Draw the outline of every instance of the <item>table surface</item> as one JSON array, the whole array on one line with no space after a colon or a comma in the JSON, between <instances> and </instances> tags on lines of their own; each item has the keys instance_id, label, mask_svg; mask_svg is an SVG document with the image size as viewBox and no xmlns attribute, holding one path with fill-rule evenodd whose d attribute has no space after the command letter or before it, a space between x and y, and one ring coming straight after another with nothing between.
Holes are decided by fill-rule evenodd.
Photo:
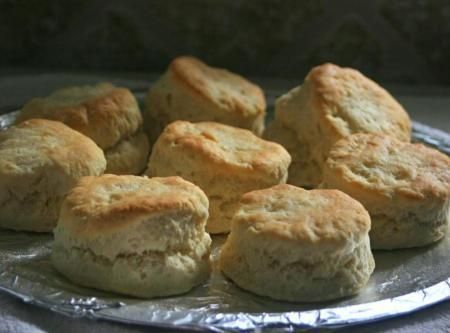
<instances>
[{"instance_id":1,"label":"table surface","mask_svg":"<svg viewBox=\"0 0 450 333\"><path fill-rule=\"evenodd\" d=\"M0 70L0 113L9 110L19 107L30 98L37 96L44 96L56 88L74 84L86 84L104 81L108 81L134 89L143 90L147 89L156 76L152 74L134 73L50 73L46 71L35 71L31 74L29 70ZM158 332L163 331L159 329L102 321L96 321L84 318L73 319L26 303L4 293L0 293L0 332L62 332L66 333L77 332L121 333L142 332ZM388 89L403 105L413 119L450 133L450 87L410 86L400 86L386 85ZM345 329L320 330L324 332L337 331L335 332L366 333L385 332L389 333L450 332L450 302L446 302L402 317ZM286 91L302 82L289 81L278 79L254 78L268 91L275 92ZM176 332L172 331L164 330L164 332Z\"/></svg>"}]
</instances>

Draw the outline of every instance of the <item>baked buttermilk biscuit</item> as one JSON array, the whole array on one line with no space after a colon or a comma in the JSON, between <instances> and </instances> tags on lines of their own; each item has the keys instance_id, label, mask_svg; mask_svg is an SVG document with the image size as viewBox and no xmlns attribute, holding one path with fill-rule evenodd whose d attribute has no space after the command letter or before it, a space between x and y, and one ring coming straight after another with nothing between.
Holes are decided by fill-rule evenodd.
<instances>
[{"instance_id":1,"label":"baked buttermilk biscuit","mask_svg":"<svg viewBox=\"0 0 450 333\"><path fill-rule=\"evenodd\" d=\"M99 177L84 177L70 192L63 203L57 226L54 231L55 238L52 255L52 262L55 268L73 282L81 285L144 298L173 295L186 292L207 279L210 272L209 258L211 239L205 231L205 226L208 215L208 199L198 187L178 177L153 178L130 176L104 175Z\"/></svg>"},{"instance_id":2,"label":"baked buttermilk biscuit","mask_svg":"<svg viewBox=\"0 0 450 333\"><path fill-rule=\"evenodd\" d=\"M56 224L63 197L82 176L101 175L107 166L102 150L90 139L59 122L40 119L32 119L0 132L0 227L17 230L23 230L41 232L50 232Z\"/></svg>"},{"instance_id":3,"label":"baked buttermilk biscuit","mask_svg":"<svg viewBox=\"0 0 450 333\"><path fill-rule=\"evenodd\" d=\"M209 197L210 205L210 215L207 226L207 231L211 233L221 233L229 231L231 218L241 195L252 190L265 188L285 182L287 177L287 171L291 158L284 148L277 144L260 139L250 131L212 122L191 123L186 121L177 121L168 125L155 144L153 148L146 173L150 176L163 176L178 175L194 183L202 188Z\"/></svg>"},{"instance_id":4,"label":"baked buttermilk biscuit","mask_svg":"<svg viewBox=\"0 0 450 333\"><path fill-rule=\"evenodd\" d=\"M275 121L269 125L264 137L284 145L293 157L293 162L289 171L289 183L300 186L315 187L321 182L323 165L325 161L329 150L336 141L351 134L359 132L389 134L403 141L409 141L411 133L411 123L407 114L400 104L385 90L356 70L348 68L342 68L332 64L325 64L312 69L301 86L295 88L277 100L275 106Z\"/></svg>"},{"instance_id":5,"label":"baked buttermilk biscuit","mask_svg":"<svg viewBox=\"0 0 450 333\"><path fill-rule=\"evenodd\" d=\"M116 146L105 151L105 156L108 163L105 173L115 174L119 175L126 174L141 174L144 170L148 160L148 156L150 148L147 136L143 131L139 131L129 139L120 141Z\"/></svg>"},{"instance_id":6,"label":"baked buttermilk biscuit","mask_svg":"<svg viewBox=\"0 0 450 333\"><path fill-rule=\"evenodd\" d=\"M108 165L108 172L132 173L136 170L143 171L149 153L148 140L144 135L139 132L142 126L142 117L136 99L128 89L116 87L108 83L103 83L93 86L77 86L61 89L44 98L35 98L24 105L17 119L17 124L26 119L37 118L42 118L60 121L92 139L98 146L104 150ZM133 155L132 161L142 164L135 165L130 162L129 155ZM123 157L118 153L124 152ZM111 155L113 160L108 159ZM135 139L138 135L139 140ZM120 168L115 166L119 164ZM135 155L139 152L139 156Z\"/></svg>"},{"instance_id":7,"label":"baked buttermilk biscuit","mask_svg":"<svg viewBox=\"0 0 450 333\"><path fill-rule=\"evenodd\" d=\"M288 151L291 156L292 160L288 170L289 177L288 178L288 182L295 184L298 179L308 179L308 182L304 183L304 186L310 187L320 181L318 169L319 171L320 168L317 161L304 158L308 156L312 156L313 149L314 148L306 144L300 144L295 131L282 125L279 121L273 121L268 126L264 133L264 137L280 144Z\"/></svg>"},{"instance_id":8,"label":"baked buttermilk biscuit","mask_svg":"<svg viewBox=\"0 0 450 333\"><path fill-rule=\"evenodd\" d=\"M437 241L443 237L447 228L449 218L450 194L450 159L445 155L435 150L422 145L403 142L388 136L369 134L355 134L339 141L331 150L324 168L323 188L335 188L345 192L362 203L371 215L372 229L370 233L372 248L377 249L390 249L422 246Z\"/></svg>"},{"instance_id":9,"label":"baked buttermilk biscuit","mask_svg":"<svg viewBox=\"0 0 450 333\"><path fill-rule=\"evenodd\" d=\"M238 209L232 221L230 233L221 251L219 266L223 273L242 288L258 294L280 300L308 302L324 301L356 294L367 282L374 269L374 260L371 252L368 233L370 228L370 217L362 205L342 192L334 190L307 190L285 184L266 189L250 192L243 195Z\"/></svg>"},{"instance_id":10,"label":"baked buttermilk biscuit","mask_svg":"<svg viewBox=\"0 0 450 333\"><path fill-rule=\"evenodd\" d=\"M146 98L145 123L151 142L156 140L166 125L176 120L185 120L194 122L203 121L214 121L251 130L257 135L261 135L264 129L264 121L266 104L263 92L259 87L240 76L223 69L211 67L193 57L183 56L173 60L165 73L150 90Z\"/></svg>"}]
</instances>

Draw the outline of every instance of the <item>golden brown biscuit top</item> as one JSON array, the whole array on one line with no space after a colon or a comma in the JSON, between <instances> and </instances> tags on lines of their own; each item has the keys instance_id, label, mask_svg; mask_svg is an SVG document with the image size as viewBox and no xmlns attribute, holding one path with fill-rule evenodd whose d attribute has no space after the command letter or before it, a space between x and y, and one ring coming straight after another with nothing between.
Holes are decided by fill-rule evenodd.
<instances>
[{"instance_id":1,"label":"golden brown biscuit top","mask_svg":"<svg viewBox=\"0 0 450 333\"><path fill-rule=\"evenodd\" d=\"M307 246L330 246L344 244L350 240L352 241L367 234L370 228L370 216L361 204L342 192L335 190L312 190L308 191L291 185L283 184L266 189L250 192L242 196L239 209L234 218L232 224L244 226L253 232L289 241L298 241Z\"/></svg>"},{"instance_id":2,"label":"golden brown biscuit top","mask_svg":"<svg viewBox=\"0 0 450 333\"><path fill-rule=\"evenodd\" d=\"M203 222L208 215L208 199L201 189L193 184L184 180L180 177L152 178L128 175L124 176L106 174L98 177L83 177L79 182L69 193L64 201L59 223L61 228L68 229L73 235L90 237L94 234L101 234L102 232L127 228L129 224L138 223L150 216L172 214L175 220L177 214L201 217L193 220L197 222Z\"/></svg>"},{"instance_id":3,"label":"golden brown biscuit top","mask_svg":"<svg viewBox=\"0 0 450 333\"><path fill-rule=\"evenodd\" d=\"M305 84L310 84L313 92L313 102L320 111L319 116L323 124L337 136L342 137L358 132L381 133L390 134L404 141L409 141L411 134L411 123L408 115L401 105L384 89L355 69L341 67L328 63L312 69L305 80Z\"/></svg>"},{"instance_id":4,"label":"golden brown biscuit top","mask_svg":"<svg viewBox=\"0 0 450 333\"><path fill-rule=\"evenodd\" d=\"M41 98L35 98L25 104L20 113L17 122L33 118L42 118L60 121L89 137L93 140L103 149L109 148L115 145L122 139L132 135L142 124L142 117L136 99L128 89L116 87L108 83L103 83L93 86L78 86L65 88L57 90L47 97Z\"/></svg>"},{"instance_id":5,"label":"golden brown biscuit top","mask_svg":"<svg viewBox=\"0 0 450 333\"><path fill-rule=\"evenodd\" d=\"M184 151L189 151L195 153L197 158L206 160L211 163L228 168L237 168L241 170L256 171L271 173L285 171L291 162L291 158L288 152L279 144L261 139L251 132L251 131L213 122L207 122L191 123L187 121L175 121L167 126L158 140L159 145L177 146Z\"/></svg>"},{"instance_id":6,"label":"golden brown biscuit top","mask_svg":"<svg viewBox=\"0 0 450 333\"><path fill-rule=\"evenodd\" d=\"M211 67L196 58L187 56L183 56L177 58L172 61L169 67L169 71L173 76L177 80L199 96L212 102L222 109L240 113L244 115L256 115L265 113L266 104L264 94L261 88L238 75L230 72L224 69Z\"/></svg>"},{"instance_id":7,"label":"golden brown biscuit top","mask_svg":"<svg viewBox=\"0 0 450 333\"><path fill-rule=\"evenodd\" d=\"M326 178L330 177L341 180L350 185L356 190L365 190L391 197L394 193L411 199L441 198L446 199L450 194L450 158L436 150L427 147L421 144L413 144L404 142L388 136L373 134L355 134L337 142L331 150L326 165Z\"/></svg>"},{"instance_id":8,"label":"golden brown biscuit top","mask_svg":"<svg viewBox=\"0 0 450 333\"><path fill-rule=\"evenodd\" d=\"M68 174L76 175L79 174L86 174L85 169L90 168L100 174L105 168L106 162L102 151L93 141L62 123L54 121L42 119L32 119L11 127L4 131L0 131L0 172L5 178L9 175L23 175L32 174L42 169L51 165L63 170Z\"/></svg>"}]
</instances>

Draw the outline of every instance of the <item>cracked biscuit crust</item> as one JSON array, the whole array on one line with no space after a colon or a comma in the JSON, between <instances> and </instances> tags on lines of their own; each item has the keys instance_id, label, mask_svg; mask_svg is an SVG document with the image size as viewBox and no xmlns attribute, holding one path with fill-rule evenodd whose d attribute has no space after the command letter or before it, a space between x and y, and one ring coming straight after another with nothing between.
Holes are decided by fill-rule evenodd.
<instances>
[{"instance_id":1,"label":"cracked biscuit crust","mask_svg":"<svg viewBox=\"0 0 450 333\"><path fill-rule=\"evenodd\" d=\"M102 151L93 141L59 122L40 119L33 119L21 123L0 133L0 225L7 228L42 232L49 231L55 226L62 200L64 196L81 177L101 174L105 170L106 162Z\"/></svg>"},{"instance_id":2,"label":"cracked biscuit crust","mask_svg":"<svg viewBox=\"0 0 450 333\"><path fill-rule=\"evenodd\" d=\"M157 152L162 153L163 150L169 151L179 149L191 154L195 154L195 157L222 170L231 173L248 173L252 175L259 174L267 176L278 177L285 172L291 160L289 155L281 145L261 139L249 131L213 122L208 122L192 123L185 121L176 121L167 126L164 132L160 137L154 148ZM157 158L152 156L149 163L149 168L152 169L152 160Z\"/></svg>"},{"instance_id":3,"label":"cracked biscuit crust","mask_svg":"<svg viewBox=\"0 0 450 333\"><path fill-rule=\"evenodd\" d=\"M189 224L185 227L190 228L197 223L200 230L208 215L208 199L200 188L184 180L180 177L151 178L136 176L121 176L106 174L99 177L85 177L70 191L62 207L58 229L65 234L77 237L78 242L90 242L95 239L123 232L128 228L133 228L141 223L146 219L152 217L158 218L165 215L176 217L177 215L190 217ZM176 221L168 221L164 227L174 226L176 230L185 225L180 223ZM171 242L176 240L164 237L160 242ZM162 220L154 225L156 227L166 223ZM113 252L118 243L111 244ZM88 246L96 247L95 242ZM153 242L147 246L154 246Z\"/></svg>"},{"instance_id":4,"label":"cracked biscuit crust","mask_svg":"<svg viewBox=\"0 0 450 333\"><path fill-rule=\"evenodd\" d=\"M367 234L370 228L370 219L368 213L361 204L344 193L336 190L306 190L291 185L283 184L266 189L247 193L240 199L240 207L233 220L233 224L245 225L257 233L263 233L280 240L293 241L299 241L304 247L313 248L319 246L326 250L332 250L337 246L345 246L349 239L356 241Z\"/></svg>"}]
</instances>

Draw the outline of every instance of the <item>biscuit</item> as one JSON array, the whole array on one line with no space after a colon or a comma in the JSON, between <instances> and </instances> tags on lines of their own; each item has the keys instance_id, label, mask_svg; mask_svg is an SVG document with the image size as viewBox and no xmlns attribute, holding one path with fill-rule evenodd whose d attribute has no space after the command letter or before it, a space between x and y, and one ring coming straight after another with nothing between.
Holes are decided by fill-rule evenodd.
<instances>
[{"instance_id":1,"label":"biscuit","mask_svg":"<svg viewBox=\"0 0 450 333\"><path fill-rule=\"evenodd\" d=\"M131 92L125 88L118 88L106 82L92 86L79 86L69 87L57 90L47 97L33 99L24 105L18 117L16 123L33 118L42 118L60 121L90 138L105 151L109 170L116 170L117 161L126 159L131 155L130 151L135 153L139 151L142 157L135 156L132 160L140 161L148 158L149 148L144 149L143 138L139 135L140 141L135 138L142 125L142 118L137 101ZM132 173L137 169L142 170L142 165L133 165L129 162L127 163L121 162L120 173ZM112 153L107 150L113 150L112 161L108 160ZM124 157L117 156L123 151ZM132 143L136 143L136 147L131 147ZM129 169L123 169L126 165Z\"/></svg>"},{"instance_id":2,"label":"biscuit","mask_svg":"<svg viewBox=\"0 0 450 333\"><path fill-rule=\"evenodd\" d=\"M147 164L149 151L150 149L148 139L146 135L143 131L140 131L128 139L122 141L116 146L105 151L105 155L107 162L107 168L104 173L118 174L116 175L129 174L141 174L144 170Z\"/></svg>"},{"instance_id":3,"label":"biscuit","mask_svg":"<svg viewBox=\"0 0 450 333\"><path fill-rule=\"evenodd\" d=\"M333 147L325 164L323 182L321 187L339 189L361 202L370 213L372 222L372 229L370 233L372 248L377 249L390 249L414 247L426 245L441 239L444 235L448 225L450 200L450 158L435 150L422 145L403 142L392 137L374 134L356 134L338 141Z\"/></svg>"},{"instance_id":4,"label":"biscuit","mask_svg":"<svg viewBox=\"0 0 450 333\"><path fill-rule=\"evenodd\" d=\"M102 150L90 139L59 122L40 119L34 119L23 122L0 132L0 227L17 230L22 230L40 232L50 232L56 224L61 203L65 195L80 178L85 176L102 174L106 167L106 163Z\"/></svg>"},{"instance_id":5,"label":"biscuit","mask_svg":"<svg viewBox=\"0 0 450 333\"><path fill-rule=\"evenodd\" d=\"M146 106L144 112L145 123L147 132L152 143L156 140L165 127L170 123L176 120L185 120L194 122L205 121L213 121L251 130L257 135L261 135L264 129L264 123L266 103L263 91L259 87L240 76L223 69L211 67L193 57L184 56L173 59L166 72L151 88L146 98Z\"/></svg>"},{"instance_id":6,"label":"biscuit","mask_svg":"<svg viewBox=\"0 0 450 333\"><path fill-rule=\"evenodd\" d=\"M235 208L241 195L249 191L273 186L285 182L287 177L287 170L291 159L289 155L281 145L263 140L247 130L211 122L192 123L185 121L177 121L168 125L155 144L153 148L146 174L150 176L163 176L178 175L194 183L203 189L208 196L210 203L210 215L207 226L207 231L211 233L219 233L228 232L231 219Z\"/></svg>"},{"instance_id":7,"label":"biscuit","mask_svg":"<svg viewBox=\"0 0 450 333\"><path fill-rule=\"evenodd\" d=\"M232 221L230 233L221 251L219 265L222 272L240 287L262 296L267 296L278 300L306 302L326 301L356 294L367 282L374 269L375 263L371 252L369 238L370 216L361 204L342 192L335 190L308 190L285 184L266 189L250 192L243 195L238 209Z\"/></svg>"},{"instance_id":8,"label":"biscuit","mask_svg":"<svg viewBox=\"0 0 450 333\"><path fill-rule=\"evenodd\" d=\"M408 115L403 108L388 92L356 70L348 68L342 68L332 64L325 64L313 68L307 76L302 86L297 87L277 99L275 106L275 116L274 125L269 125L269 129L265 135L266 139L282 143L286 131L291 136L295 136L295 141L289 143L286 147L293 157L293 161L288 182L298 186L315 187L321 182L323 165L325 161L329 150L336 141L351 134L361 132L390 134L403 141L409 141L411 134L411 123ZM298 166L302 168L294 171Z\"/></svg>"},{"instance_id":9,"label":"biscuit","mask_svg":"<svg viewBox=\"0 0 450 333\"><path fill-rule=\"evenodd\" d=\"M309 145L300 143L297 138L296 132L277 121L273 121L268 126L264 133L264 137L280 144L288 151L291 156L292 160L288 170L288 183L296 184L299 179L308 180L303 183L307 187L312 187L313 184L318 184L321 180L320 174L318 171L320 168L317 161L311 158L312 154L312 147Z\"/></svg>"},{"instance_id":10,"label":"biscuit","mask_svg":"<svg viewBox=\"0 0 450 333\"><path fill-rule=\"evenodd\" d=\"M208 215L208 199L198 187L178 177L151 178L127 175L104 175L99 177L84 177L70 192L63 203L57 226L54 230L55 239L52 254L52 263L57 270L73 282L85 286L145 298L173 295L186 292L208 279L210 272L210 249L211 239L205 231L205 226Z\"/></svg>"}]
</instances>

